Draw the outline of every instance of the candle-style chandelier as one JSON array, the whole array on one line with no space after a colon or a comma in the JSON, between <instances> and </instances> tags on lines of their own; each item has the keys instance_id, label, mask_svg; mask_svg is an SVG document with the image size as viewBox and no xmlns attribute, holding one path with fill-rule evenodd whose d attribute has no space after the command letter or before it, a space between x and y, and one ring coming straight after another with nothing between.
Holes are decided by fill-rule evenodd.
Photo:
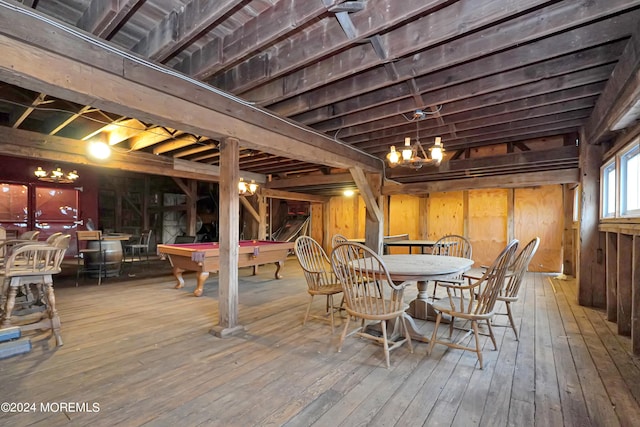
<instances>
[{"instance_id":1,"label":"candle-style chandelier","mask_svg":"<svg viewBox=\"0 0 640 427\"><path fill-rule=\"evenodd\" d=\"M58 167L55 169L49 172L39 167L34 171L34 175L41 181L50 182L58 184L65 184L74 183L79 177L79 176L76 170L66 173Z\"/></svg>"},{"instance_id":2,"label":"candle-style chandelier","mask_svg":"<svg viewBox=\"0 0 640 427\"><path fill-rule=\"evenodd\" d=\"M386 157L391 168L398 166L411 168L416 170L421 168L424 165L428 165L439 166L443 159L444 148L441 142L441 137L435 137L434 145L429 150L430 156L428 156L419 139L419 131L417 112L413 119L416 120L416 136L415 143L412 147L410 137L405 137L405 141L404 146L400 152L396 151L396 146L390 146L390 151Z\"/></svg>"},{"instance_id":3,"label":"candle-style chandelier","mask_svg":"<svg viewBox=\"0 0 640 427\"><path fill-rule=\"evenodd\" d=\"M253 179L248 185L243 179L244 178L240 178L240 180L238 184L238 187L239 195L253 195L257 191L258 185Z\"/></svg>"}]
</instances>

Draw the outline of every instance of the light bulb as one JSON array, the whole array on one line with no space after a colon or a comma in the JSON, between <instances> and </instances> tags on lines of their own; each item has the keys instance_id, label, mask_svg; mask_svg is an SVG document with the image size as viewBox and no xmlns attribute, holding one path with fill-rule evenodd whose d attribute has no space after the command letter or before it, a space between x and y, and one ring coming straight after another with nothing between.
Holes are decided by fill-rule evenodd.
<instances>
[{"instance_id":1,"label":"light bulb","mask_svg":"<svg viewBox=\"0 0 640 427\"><path fill-rule=\"evenodd\" d=\"M393 164L397 164L399 161L399 154L396 150L396 148L395 146L391 146L390 151L391 152L387 154L387 157L390 163Z\"/></svg>"},{"instance_id":2,"label":"light bulb","mask_svg":"<svg viewBox=\"0 0 640 427\"><path fill-rule=\"evenodd\" d=\"M88 148L89 154L95 158L103 160L108 158L111 153L111 149L106 143L98 141L94 141L89 144Z\"/></svg>"}]
</instances>

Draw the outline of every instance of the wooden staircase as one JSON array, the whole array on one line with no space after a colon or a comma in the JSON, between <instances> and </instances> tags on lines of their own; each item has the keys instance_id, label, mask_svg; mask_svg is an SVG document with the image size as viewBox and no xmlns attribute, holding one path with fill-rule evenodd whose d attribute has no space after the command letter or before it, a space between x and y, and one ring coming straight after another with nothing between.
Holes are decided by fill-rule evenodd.
<instances>
[{"instance_id":1,"label":"wooden staircase","mask_svg":"<svg viewBox=\"0 0 640 427\"><path fill-rule=\"evenodd\" d=\"M8 328L0 329L0 359L3 359L17 355L26 353L30 351L32 347L30 339L21 337L21 329L18 327L10 327Z\"/></svg>"}]
</instances>

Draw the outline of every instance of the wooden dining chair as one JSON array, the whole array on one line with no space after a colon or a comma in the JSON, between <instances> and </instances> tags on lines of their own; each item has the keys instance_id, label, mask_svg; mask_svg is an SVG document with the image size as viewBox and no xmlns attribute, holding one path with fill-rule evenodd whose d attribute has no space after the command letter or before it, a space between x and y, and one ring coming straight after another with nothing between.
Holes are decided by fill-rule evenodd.
<instances>
[{"instance_id":1,"label":"wooden dining chair","mask_svg":"<svg viewBox=\"0 0 640 427\"><path fill-rule=\"evenodd\" d=\"M518 334L513 317L511 308L511 304L517 301L522 282L529 265L539 246L540 240L537 236L529 242L519 253L508 270L504 288L496 299L505 303L506 309L506 313L496 312L496 315L507 315L512 329L513 329L516 339L519 340Z\"/></svg>"},{"instance_id":2,"label":"wooden dining chair","mask_svg":"<svg viewBox=\"0 0 640 427\"><path fill-rule=\"evenodd\" d=\"M53 275L60 273L62 263L66 249L61 239L60 247L44 243L32 245L24 245L13 248L5 266L0 274L2 285L0 300L1 313L0 328L9 328L19 322L21 330L52 329L58 347L63 344L60 332L60 320L56 309L53 285ZM24 289L25 286L29 287L34 284L41 286L44 291L38 293L43 311L32 311L33 301L29 300L27 295L22 295L21 299L17 299L19 289Z\"/></svg>"},{"instance_id":3,"label":"wooden dining chair","mask_svg":"<svg viewBox=\"0 0 640 427\"><path fill-rule=\"evenodd\" d=\"M343 286L345 301L345 308L348 314L340 340L338 351L341 350L346 337L356 334L362 337L373 340L383 345L386 367L390 368L389 352L407 343L411 352L413 351L410 334L407 328L404 316L408 306L404 301L404 294L405 284L395 284L391 279L387 269L383 262L377 254L369 248L358 243L348 242L340 244L334 248L331 254L331 264L334 271ZM391 321L399 322L401 326L401 334L396 338L388 339L387 323ZM375 335L367 331L367 322L380 323L382 336ZM348 332L351 317L361 320L360 325L355 329Z\"/></svg>"},{"instance_id":4,"label":"wooden dining chair","mask_svg":"<svg viewBox=\"0 0 640 427\"><path fill-rule=\"evenodd\" d=\"M434 302L432 306L437 313L436 321L428 351L429 356L436 343L445 345L449 347L476 352L480 367L483 368L482 353L478 328L478 322L485 321L495 350L497 350L497 344L492 329L491 320L495 313L495 304L504 284L507 271L512 262L518 246L518 240L512 240L499 255L479 280L467 285L448 283L440 284L447 289L447 298ZM471 328L459 341L451 341L456 318L471 322ZM438 330L444 314L450 316L449 333L449 340L441 340L438 336ZM475 347L467 346L462 344L472 333L475 339ZM452 289L460 290L459 296L454 296ZM469 297L465 298L468 290Z\"/></svg>"},{"instance_id":5,"label":"wooden dining chair","mask_svg":"<svg viewBox=\"0 0 640 427\"><path fill-rule=\"evenodd\" d=\"M28 231L24 232L20 235L18 239L21 240L37 240L40 233L40 231L36 230L31 230L33 231Z\"/></svg>"},{"instance_id":6,"label":"wooden dining chair","mask_svg":"<svg viewBox=\"0 0 640 427\"><path fill-rule=\"evenodd\" d=\"M340 310L340 305L335 306L333 296L343 292L342 286L331 269L331 265L327 256L320 244L312 238L308 236L299 236L294 243L294 251L303 270L308 287L307 291L310 297L305 316L303 320L303 326L309 318L313 300L316 295L326 296L326 313L324 317L316 316L310 316L317 319L326 320L328 316L333 334L335 323L334 316L335 312Z\"/></svg>"},{"instance_id":7,"label":"wooden dining chair","mask_svg":"<svg viewBox=\"0 0 640 427\"><path fill-rule=\"evenodd\" d=\"M336 247L339 244L343 243L348 242L348 238L341 234L334 234L331 241L332 245L332 249Z\"/></svg>"},{"instance_id":8,"label":"wooden dining chair","mask_svg":"<svg viewBox=\"0 0 640 427\"><path fill-rule=\"evenodd\" d=\"M465 237L460 235L453 234L449 235L446 235L437 240L434 245L431 253L435 255L454 256L463 258L472 259L472 254L473 254L471 242ZM465 282L463 275L461 274L446 279L442 279L435 281L433 290L432 299L436 300L436 292L437 288L440 283L457 284L464 284Z\"/></svg>"}]
</instances>

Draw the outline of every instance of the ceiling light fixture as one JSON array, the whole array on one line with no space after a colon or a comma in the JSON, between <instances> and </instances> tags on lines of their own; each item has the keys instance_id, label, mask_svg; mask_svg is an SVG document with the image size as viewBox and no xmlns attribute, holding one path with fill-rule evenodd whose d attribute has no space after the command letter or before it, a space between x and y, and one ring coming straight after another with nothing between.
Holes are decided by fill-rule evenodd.
<instances>
[{"instance_id":1,"label":"ceiling light fixture","mask_svg":"<svg viewBox=\"0 0 640 427\"><path fill-rule=\"evenodd\" d=\"M240 180L238 184L238 187L239 195L253 195L257 191L258 185L258 183L257 185L253 179L249 184L248 184L244 182L243 178L240 178Z\"/></svg>"},{"instance_id":2,"label":"ceiling light fixture","mask_svg":"<svg viewBox=\"0 0 640 427\"><path fill-rule=\"evenodd\" d=\"M391 168L398 166L411 168L416 170L421 168L424 165L428 165L439 166L443 159L444 148L441 142L441 137L435 137L434 145L429 150L431 156L428 156L419 139L419 127L416 120L416 138L415 143L412 147L410 137L405 137L404 147L400 152L396 151L396 147L392 145L389 152L386 157Z\"/></svg>"},{"instance_id":3,"label":"ceiling light fixture","mask_svg":"<svg viewBox=\"0 0 640 427\"><path fill-rule=\"evenodd\" d=\"M34 171L34 175L41 181L50 182L58 184L63 184L74 183L79 176L76 170L74 170L66 174L59 167L49 173L41 168L43 167L39 167Z\"/></svg>"},{"instance_id":4,"label":"ceiling light fixture","mask_svg":"<svg viewBox=\"0 0 640 427\"><path fill-rule=\"evenodd\" d=\"M90 155L95 158L102 160L106 159L110 156L111 152L111 148L106 143L99 141L93 141L89 143L88 150Z\"/></svg>"}]
</instances>

